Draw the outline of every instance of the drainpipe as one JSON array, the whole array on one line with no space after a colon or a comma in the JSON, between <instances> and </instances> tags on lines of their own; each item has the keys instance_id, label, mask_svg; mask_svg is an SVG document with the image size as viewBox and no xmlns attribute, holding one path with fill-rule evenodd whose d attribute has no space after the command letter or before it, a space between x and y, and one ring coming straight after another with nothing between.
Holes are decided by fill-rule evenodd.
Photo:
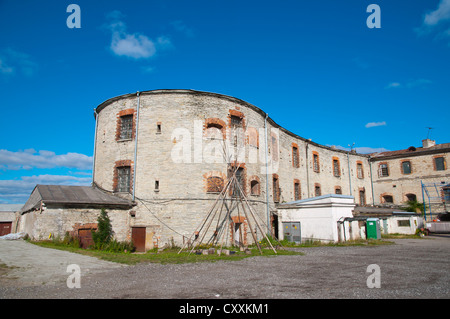
<instances>
[{"instance_id":1,"label":"drainpipe","mask_svg":"<svg viewBox=\"0 0 450 319\"><path fill-rule=\"evenodd\" d=\"M266 208L267 220L268 234L270 234L270 218L269 199L269 182L268 163L268 145L267 126L267 121L268 115L266 112L265 123L264 121L265 133L265 150L266 164L265 162L266 168Z\"/></svg>"},{"instance_id":2,"label":"drainpipe","mask_svg":"<svg viewBox=\"0 0 450 319\"><path fill-rule=\"evenodd\" d=\"M348 165L348 170L349 180L350 196L352 196L352 192L351 179L350 162L349 156L349 152L347 153Z\"/></svg>"},{"instance_id":3,"label":"drainpipe","mask_svg":"<svg viewBox=\"0 0 450 319\"><path fill-rule=\"evenodd\" d=\"M369 156L369 161L370 173L371 183L372 199L372 205L375 206L374 190L373 183L372 165L371 160L371 156Z\"/></svg>"},{"instance_id":4,"label":"drainpipe","mask_svg":"<svg viewBox=\"0 0 450 319\"><path fill-rule=\"evenodd\" d=\"M309 145L310 144L306 143L306 166L307 184L307 198L310 198L311 196L310 190L309 173L309 160L308 153Z\"/></svg>"},{"instance_id":5,"label":"drainpipe","mask_svg":"<svg viewBox=\"0 0 450 319\"><path fill-rule=\"evenodd\" d=\"M135 143L134 160L133 185L132 198L134 202L135 200L135 189L137 170L137 156L138 136L139 119L140 101L140 93L139 91L135 94L137 94L137 105L136 124L136 128Z\"/></svg>"},{"instance_id":6,"label":"drainpipe","mask_svg":"<svg viewBox=\"0 0 450 319\"><path fill-rule=\"evenodd\" d=\"M92 177L92 186L94 186L95 180L94 176L95 172L95 168L96 152L97 135L98 125L98 114L96 110L96 108L94 108L95 127L94 140L93 160Z\"/></svg>"}]
</instances>

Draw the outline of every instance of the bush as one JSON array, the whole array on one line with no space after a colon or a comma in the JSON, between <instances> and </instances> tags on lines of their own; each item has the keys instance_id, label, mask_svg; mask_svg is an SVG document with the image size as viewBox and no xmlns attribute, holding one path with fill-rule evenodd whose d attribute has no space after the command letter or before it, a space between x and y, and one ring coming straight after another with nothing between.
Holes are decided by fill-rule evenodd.
<instances>
[{"instance_id":1,"label":"bush","mask_svg":"<svg viewBox=\"0 0 450 319\"><path fill-rule=\"evenodd\" d=\"M102 209L100 215L97 220L98 224L98 228L97 230L92 232L92 237L95 244L95 246L101 246L105 244L108 244L112 239L113 234L111 222L107 213L105 209Z\"/></svg>"}]
</instances>

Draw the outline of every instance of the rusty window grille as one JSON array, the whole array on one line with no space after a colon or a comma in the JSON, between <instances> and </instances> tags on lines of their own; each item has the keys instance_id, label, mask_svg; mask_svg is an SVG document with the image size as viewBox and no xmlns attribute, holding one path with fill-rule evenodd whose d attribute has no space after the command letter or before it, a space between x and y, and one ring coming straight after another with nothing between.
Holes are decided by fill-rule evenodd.
<instances>
[{"instance_id":1,"label":"rusty window grille","mask_svg":"<svg viewBox=\"0 0 450 319\"><path fill-rule=\"evenodd\" d=\"M121 117L120 140L121 139L132 139L133 118L133 115L125 115Z\"/></svg>"},{"instance_id":2,"label":"rusty window grille","mask_svg":"<svg viewBox=\"0 0 450 319\"><path fill-rule=\"evenodd\" d=\"M313 166L314 164L313 168L315 172L319 172L319 156L317 154L313 154Z\"/></svg>"},{"instance_id":3,"label":"rusty window grille","mask_svg":"<svg viewBox=\"0 0 450 319\"><path fill-rule=\"evenodd\" d=\"M220 177L214 176L210 176L212 177L208 177L207 182L207 192L210 193L219 193L223 190L224 184L224 180Z\"/></svg>"},{"instance_id":4,"label":"rusty window grille","mask_svg":"<svg viewBox=\"0 0 450 319\"><path fill-rule=\"evenodd\" d=\"M129 192L130 190L130 179L131 181L130 174L131 170L129 166L125 166L123 167L119 167L117 168L118 182L118 192Z\"/></svg>"},{"instance_id":5,"label":"rusty window grille","mask_svg":"<svg viewBox=\"0 0 450 319\"><path fill-rule=\"evenodd\" d=\"M298 183L294 183L294 194L295 200L299 200L301 199L300 184Z\"/></svg>"}]
</instances>

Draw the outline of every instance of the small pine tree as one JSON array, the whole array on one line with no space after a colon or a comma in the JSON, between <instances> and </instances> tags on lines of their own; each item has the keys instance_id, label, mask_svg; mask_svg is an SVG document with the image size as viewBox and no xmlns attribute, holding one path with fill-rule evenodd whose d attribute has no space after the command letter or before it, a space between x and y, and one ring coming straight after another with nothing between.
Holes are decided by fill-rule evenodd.
<instances>
[{"instance_id":1,"label":"small pine tree","mask_svg":"<svg viewBox=\"0 0 450 319\"><path fill-rule=\"evenodd\" d=\"M111 222L107 213L105 209L102 209L100 215L97 220L98 224L98 229L92 233L92 235L94 242L97 247L100 247L104 245L109 243L111 240L113 235Z\"/></svg>"}]
</instances>

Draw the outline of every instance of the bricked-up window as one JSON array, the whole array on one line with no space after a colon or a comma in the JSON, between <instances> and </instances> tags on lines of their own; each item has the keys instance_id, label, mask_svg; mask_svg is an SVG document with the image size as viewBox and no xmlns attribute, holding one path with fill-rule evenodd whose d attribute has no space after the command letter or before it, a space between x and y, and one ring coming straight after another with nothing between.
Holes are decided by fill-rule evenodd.
<instances>
[{"instance_id":1,"label":"bricked-up window","mask_svg":"<svg viewBox=\"0 0 450 319\"><path fill-rule=\"evenodd\" d=\"M319 157L319 156L317 152L313 152L313 168L314 172L320 172Z\"/></svg>"},{"instance_id":2,"label":"bricked-up window","mask_svg":"<svg viewBox=\"0 0 450 319\"><path fill-rule=\"evenodd\" d=\"M385 177L389 176L389 171L388 164L386 163L380 163L379 166L379 176L381 177Z\"/></svg>"},{"instance_id":3,"label":"bricked-up window","mask_svg":"<svg viewBox=\"0 0 450 319\"><path fill-rule=\"evenodd\" d=\"M363 164L361 163L357 163L357 177L361 179L364 178Z\"/></svg>"},{"instance_id":4,"label":"bricked-up window","mask_svg":"<svg viewBox=\"0 0 450 319\"><path fill-rule=\"evenodd\" d=\"M292 148L293 163L292 161L293 165L293 167L298 168L299 166L299 152L298 147L294 146Z\"/></svg>"},{"instance_id":5,"label":"bricked-up window","mask_svg":"<svg viewBox=\"0 0 450 319\"><path fill-rule=\"evenodd\" d=\"M336 177L340 177L340 166L339 159L334 158L333 161L333 175Z\"/></svg>"},{"instance_id":6,"label":"bricked-up window","mask_svg":"<svg viewBox=\"0 0 450 319\"><path fill-rule=\"evenodd\" d=\"M435 157L434 160L434 167L436 171L441 171L446 169L446 163L444 157Z\"/></svg>"},{"instance_id":7,"label":"bricked-up window","mask_svg":"<svg viewBox=\"0 0 450 319\"><path fill-rule=\"evenodd\" d=\"M299 181L295 181L294 184L294 200L300 200L301 198L301 192L300 183Z\"/></svg>"},{"instance_id":8,"label":"bricked-up window","mask_svg":"<svg viewBox=\"0 0 450 319\"><path fill-rule=\"evenodd\" d=\"M220 177L216 176L212 176L207 178L207 192L210 193L219 193L223 190L224 184L224 180Z\"/></svg>"},{"instance_id":9,"label":"bricked-up window","mask_svg":"<svg viewBox=\"0 0 450 319\"><path fill-rule=\"evenodd\" d=\"M128 139L132 139L133 127L133 115L125 115L120 117L120 139L123 140Z\"/></svg>"},{"instance_id":10,"label":"bricked-up window","mask_svg":"<svg viewBox=\"0 0 450 319\"><path fill-rule=\"evenodd\" d=\"M117 183L117 191L120 192L130 192L131 172L131 168L132 167L128 166L117 167L117 178L118 176Z\"/></svg>"},{"instance_id":11,"label":"bricked-up window","mask_svg":"<svg viewBox=\"0 0 450 319\"><path fill-rule=\"evenodd\" d=\"M279 179L277 175L275 173L273 176L273 199L275 203L278 203L280 200L280 194Z\"/></svg>"},{"instance_id":12,"label":"bricked-up window","mask_svg":"<svg viewBox=\"0 0 450 319\"><path fill-rule=\"evenodd\" d=\"M404 161L401 163L402 173L403 174L411 174L411 162L409 161Z\"/></svg>"},{"instance_id":13,"label":"bricked-up window","mask_svg":"<svg viewBox=\"0 0 450 319\"><path fill-rule=\"evenodd\" d=\"M250 184L251 188L251 195L258 196L260 195L260 184L258 180L254 179L255 180L252 180Z\"/></svg>"}]
</instances>

